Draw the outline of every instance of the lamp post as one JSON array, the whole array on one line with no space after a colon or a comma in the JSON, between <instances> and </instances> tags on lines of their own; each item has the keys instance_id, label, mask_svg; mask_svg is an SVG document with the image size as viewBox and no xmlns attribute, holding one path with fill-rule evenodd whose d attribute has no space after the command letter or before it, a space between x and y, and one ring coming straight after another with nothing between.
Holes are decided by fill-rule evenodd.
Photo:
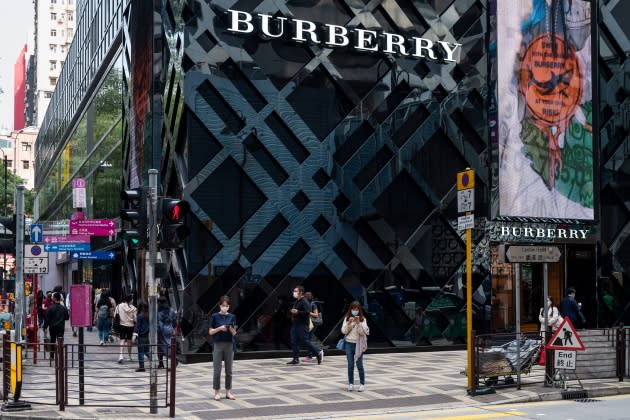
<instances>
[{"instance_id":1,"label":"lamp post","mask_svg":"<svg viewBox=\"0 0 630 420\"><path fill-rule=\"evenodd\" d=\"M6 154L3 148L0 148L3 156L4 170L4 202L3 200L4 208L4 216L7 216L7 158ZM2 298L6 298L5 288L6 264L7 260L6 255L6 249L3 255L3 267L1 291L2 293ZM6 235L6 228L5 226L4 231Z\"/></svg>"}]
</instances>

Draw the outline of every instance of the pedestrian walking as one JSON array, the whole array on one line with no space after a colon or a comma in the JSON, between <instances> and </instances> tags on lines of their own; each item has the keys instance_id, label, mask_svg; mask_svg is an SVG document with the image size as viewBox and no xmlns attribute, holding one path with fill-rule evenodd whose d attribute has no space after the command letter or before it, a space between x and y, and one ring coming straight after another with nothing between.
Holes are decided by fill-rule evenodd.
<instances>
[{"instance_id":1,"label":"pedestrian walking","mask_svg":"<svg viewBox=\"0 0 630 420\"><path fill-rule=\"evenodd\" d=\"M230 298L227 296L222 296L219 300L218 304L220 311L211 315L211 326L208 333L213 337L213 378L214 400L220 400L220 379L222 367L222 360L225 366L225 380L226 398L232 400L236 399L231 392L232 386L232 368L235 344L234 339L236 332L236 318L234 314L229 313L230 305Z\"/></svg>"},{"instance_id":2,"label":"pedestrian walking","mask_svg":"<svg viewBox=\"0 0 630 420\"><path fill-rule=\"evenodd\" d=\"M41 328L43 324L44 320L44 302L45 296L42 290L39 290L37 294L37 305L38 327Z\"/></svg>"},{"instance_id":3,"label":"pedestrian walking","mask_svg":"<svg viewBox=\"0 0 630 420\"><path fill-rule=\"evenodd\" d=\"M580 328L584 326L585 319L581 312L581 305L576 301L575 297L576 293L576 289L570 286L567 290L567 296L563 298L560 304L560 309L563 316L569 318L571 322L576 328Z\"/></svg>"},{"instance_id":4,"label":"pedestrian walking","mask_svg":"<svg viewBox=\"0 0 630 420\"><path fill-rule=\"evenodd\" d=\"M545 326L544 321L544 309L540 307L539 316L539 321L541 325L540 329L544 344L548 338L547 332L552 333L556 331L560 326L563 320L562 316L560 314L558 309L555 305L551 296L549 296L547 302L547 326Z\"/></svg>"},{"instance_id":5,"label":"pedestrian walking","mask_svg":"<svg viewBox=\"0 0 630 420\"><path fill-rule=\"evenodd\" d=\"M128 357L129 361L133 361L132 354L132 339L136 318L137 308L132 303L132 296L131 294L124 297L122 302L115 308L120 318L119 337L120 338L118 363L123 363L123 356L125 345L127 348Z\"/></svg>"},{"instance_id":6,"label":"pedestrian walking","mask_svg":"<svg viewBox=\"0 0 630 420\"><path fill-rule=\"evenodd\" d=\"M322 363L324 355L323 350L319 348L309 341L309 330L311 307L310 302L304 298L304 287L300 285L295 287L293 291L293 296L295 300L290 311L290 315L293 323L290 331L293 359L286 364L293 365L299 364L299 352L300 344L304 345L314 354L316 354L318 364Z\"/></svg>"},{"instance_id":7,"label":"pedestrian walking","mask_svg":"<svg viewBox=\"0 0 630 420\"><path fill-rule=\"evenodd\" d=\"M101 346L109 340L109 335L111 330L112 324L112 316L111 316L113 307L106 293L100 294L98 302L96 304L97 311L96 312L96 325Z\"/></svg>"},{"instance_id":8,"label":"pedestrian walking","mask_svg":"<svg viewBox=\"0 0 630 420\"><path fill-rule=\"evenodd\" d=\"M55 344L58 337L63 337L65 329L65 321L69 319L69 313L63 302L63 297L58 291L52 294L52 304L48 309L48 315L45 320L44 329L48 328L50 336L50 340L52 344ZM55 352L51 350L50 356L53 360Z\"/></svg>"},{"instance_id":9,"label":"pedestrian walking","mask_svg":"<svg viewBox=\"0 0 630 420\"><path fill-rule=\"evenodd\" d=\"M315 297L312 292L308 291L304 293L304 298L310 302L311 307L310 318L314 328L309 331L308 338L309 342L313 342L314 337L315 337L314 333L317 329L323 322L322 314L318 304L315 301ZM314 354L310 351L302 360L305 362L312 362Z\"/></svg>"},{"instance_id":10,"label":"pedestrian walking","mask_svg":"<svg viewBox=\"0 0 630 420\"><path fill-rule=\"evenodd\" d=\"M354 369L355 363L359 374L360 385L357 391L362 392L365 390L365 375L363 363L363 354L367 348L367 337L370 333L362 307L358 301L352 301L345 315L341 330L345 337L345 349L347 360L348 384L348 391L354 391Z\"/></svg>"},{"instance_id":11,"label":"pedestrian walking","mask_svg":"<svg viewBox=\"0 0 630 420\"><path fill-rule=\"evenodd\" d=\"M159 368L164 368L164 355L168 360L170 343L177 320L176 312L170 307L166 298L162 296L158 300L157 327L158 339L158 346Z\"/></svg>"},{"instance_id":12,"label":"pedestrian walking","mask_svg":"<svg viewBox=\"0 0 630 420\"><path fill-rule=\"evenodd\" d=\"M150 353L149 338L150 328L148 306L146 302L140 302L138 305L138 309L134 333L134 337L136 337L137 344L138 360L139 366L136 372L145 372L144 361L145 355L149 360L151 357Z\"/></svg>"}]
</instances>

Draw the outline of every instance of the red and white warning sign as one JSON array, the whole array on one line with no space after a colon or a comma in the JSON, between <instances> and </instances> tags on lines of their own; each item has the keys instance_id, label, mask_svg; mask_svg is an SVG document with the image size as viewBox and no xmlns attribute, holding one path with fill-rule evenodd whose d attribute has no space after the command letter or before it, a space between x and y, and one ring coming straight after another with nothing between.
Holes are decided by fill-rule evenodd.
<instances>
[{"instance_id":1,"label":"red and white warning sign","mask_svg":"<svg viewBox=\"0 0 630 420\"><path fill-rule=\"evenodd\" d=\"M564 317L563 321L560 326L552 336L546 348L556 350L569 350L582 351L586 349L575 329L573 325L568 317Z\"/></svg>"}]
</instances>

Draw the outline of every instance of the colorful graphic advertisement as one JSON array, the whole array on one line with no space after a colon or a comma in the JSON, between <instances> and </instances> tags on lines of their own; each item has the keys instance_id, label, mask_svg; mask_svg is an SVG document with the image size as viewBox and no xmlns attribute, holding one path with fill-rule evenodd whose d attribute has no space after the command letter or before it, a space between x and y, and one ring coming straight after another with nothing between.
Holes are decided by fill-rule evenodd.
<instances>
[{"instance_id":1,"label":"colorful graphic advertisement","mask_svg":"<svg viewBox=\"0 0 630 420\"><path fill-rule=\"evenodd\" d=\"M498 142L498 174L499 216L593 220L594 214L592 99L591 34L591 2L582 0L511 0L496 2L496 59L495 63L496 91L496 115Z\"/></svg>"}]
</instances>

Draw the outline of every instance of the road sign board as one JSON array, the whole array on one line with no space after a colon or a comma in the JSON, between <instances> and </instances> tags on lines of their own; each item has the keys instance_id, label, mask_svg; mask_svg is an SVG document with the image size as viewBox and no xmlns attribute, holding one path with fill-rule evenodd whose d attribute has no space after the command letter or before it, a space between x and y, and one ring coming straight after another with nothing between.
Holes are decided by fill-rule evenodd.
<instances>
[{"instance_id":1,"label":"road sign board","mask_svg":"<svg viewBox=\"0 0 630 420\"><path fill-rule=\"evenodd\" d=\"M43 224L32 224L30 227L30 242L33 243L39 243L43 241L43 235L44 233Z\"/></svg>"},{"instance_id":2,"label":"road sign board","mask_svg":"<svg viewBox=\"0 0 630 420\"><path fill-rule=\"evenodd\" d=\"M48 274L48 257L42 257L40 258L24 258L24 273L33 274Z\"/></svg>"},{"instance_id":3,"label":"road sign board","mask_svg":"<svg viewBox=\"0 0 630 420\"><path fill-rule=\"evenodd\" d=\"M472 215L459 216L458 219L458 230L474 229L474 215L470 214Z\"/></svg>"},{"instance_id":4,"label":"road sign board","mask_svg":"<svg viewBox=\"0 0 630 420\"><path fill-rule=\"evenodd\" d=\"M44 243L47 244L90 244L90 237L87 235L47 235L44 239Z\"/></svg>"},{"instance_id":5,"label":"road sign board","mask_svg":"<svg viewBox=\"0 0 630 420\"><path fill-rule=\"evenodd\" d=\"M474 189L468 189L462 190L457 191L457 199L458 213L470 212L474 211Z\"/></svg>"},{"instance_id":6,"label":"road sign board","mask_svg":"<svg viewBox=\"0 0 630 420\"><path fill-rule=\"evenodd\" d=\"M24 259L31 258L48 258L48 254L44 250L42 245L25 245Z\"/></svg>"},{"instance_id":7,"label":"road sign board","mask_svg":"<svg viewBox=\"0 0 630 420\"><path fill-rule=\"evenodd\" d=\"M90 251L90 243L55 243L53 244L45 244L44 247L45 251L52 252L61 252L84 251Z\"/></svg>"},{"instance_id":8,"label":"road sign board","mask_svg":"<svg viewBox=\"0 0 630 420\"><path fill-rule=\"evenodd\" d=\"M475 184L475 177L474 170L470 169L465 170L467 171L459 172L457 175L457 191L474 188Z\"/></svg>"},{"instance_id":9,"label":"road sign board","mask_svg":"<svg viewBox=\"0 0 630 420\"><path fill-rule=\"evenodd\" d=\"M577 352L575 351L556 350L554 353L554 368L557 369L576 370L576 356Z\"/></svg>"},{"instance_id":10,"label":"road sign board","mask_svg":"<svg viewBox=\"0 0 630 420\"><path fill-rule=\"evenodd\" d=\"M506 255L507 261L511 263L519 263L524 262L528 263L535 262L559 262L561 256L561 252L558 246L520 246L510 245L507 246Z\"/></svg>"},{"instance_id":11,"label":"road sign board","mask_svg":"<svg viewBox=\"0 0 630 420\"><path fill-rule=\"evenodd\" d=\"M104 260L115 260L116 253L112 251L92 251L90 252L73 252L70 254L71 258L76 259Z\"/></svg>"},{"instance_id":12,"label":"road sign board","mask_svg":"<svg viewBox=\"0 0 630 420\"><path fill-rule=\"evenodd\" d=\"M569 318L568 317L564 317L563 321L558 329L555 331L546 347L547 349L562 350L573 350L582 351L586 349Z\"/></svg>"},{"instance_id":13,"label":"road sign board","mask_svg":"<svg viewBox=\"0 0 630 420\"><path fill-rule=\"evenodd\" d=\"M88 219L86 220L76 220L70 221L70 233L74 235L103 236L116 236L116 221L109 219Z\"/></svg>"},{"instance_id":14,"label":"road sign board","mask_svg":"<svg viewBox=\"0 0 630 420\"><path fill-rule=\"evenodd\" d=\"M86 208L86 180L82 178L76 178L72 180L72 196L73 208Z\"/></svg>"}]
</instances>

